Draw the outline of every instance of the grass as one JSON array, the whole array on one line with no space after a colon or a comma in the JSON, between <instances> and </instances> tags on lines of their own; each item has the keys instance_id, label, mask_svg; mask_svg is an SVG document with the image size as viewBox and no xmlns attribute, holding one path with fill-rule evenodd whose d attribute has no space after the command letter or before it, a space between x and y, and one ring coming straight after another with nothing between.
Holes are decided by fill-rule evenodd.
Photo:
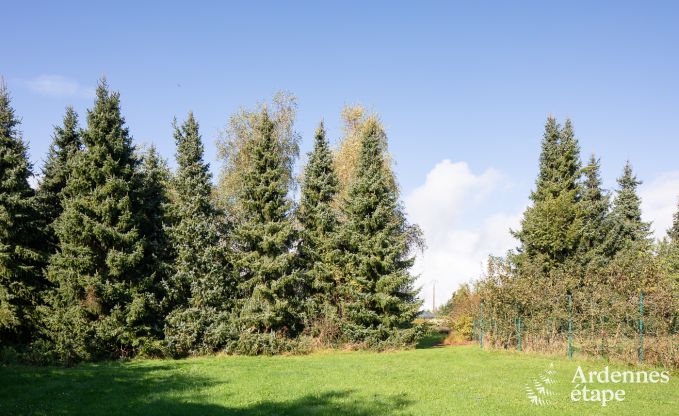
<instances>
[{"instance_id":1,"label":"grass","mask_svg":"<svg viewBox=\"0 0 679 416\"><path fill-rule=\"evenodd\" d=\"M0 415L57 415L70 414L97 415L348 415L491 415L526 414L567 415L600 414L604 415L679 414L679 374L674 374L668 384L644 384L608 385L602 388L626 389L625 401L601 407L598 403L570 402L571 380L578 364L586 371L603 369L605 363L593 361L569 361L563 358L538 356L517 353L480 351L478 346L435 347L436 340L430 337L415 350L384 353L354 352L323 352L306 356L252 357L217 356L176 360L139 360L80 365L73 368L43 368L20 366L0 367ZM556 394L549 405L538 407L531 405L526 396L525 385L547 368L554 363L557 383L552 386Z\"/></svg>"}]
</instances>

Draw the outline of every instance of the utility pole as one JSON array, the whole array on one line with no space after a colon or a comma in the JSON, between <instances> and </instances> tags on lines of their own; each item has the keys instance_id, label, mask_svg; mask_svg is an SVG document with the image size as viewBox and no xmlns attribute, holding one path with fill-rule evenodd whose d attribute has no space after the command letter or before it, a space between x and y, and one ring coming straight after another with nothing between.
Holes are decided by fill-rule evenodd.
<instances>
[{"instance_id":1,"label":"utility pole","mask_svg":"<svg viewBox=\"0 0 679 416\"><path fill-rule=\"evenodd\" d=\"M435 314L436 310L436 305L435 292L435 288L436 280L434 280L433 283L433 302L432 313Z\"/></svg>"}]
</instances>

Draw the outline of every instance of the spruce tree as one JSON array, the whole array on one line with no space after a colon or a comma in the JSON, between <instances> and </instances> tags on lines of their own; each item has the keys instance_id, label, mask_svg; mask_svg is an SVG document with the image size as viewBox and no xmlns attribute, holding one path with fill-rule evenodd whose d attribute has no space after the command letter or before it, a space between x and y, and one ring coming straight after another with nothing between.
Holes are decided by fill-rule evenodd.
<instances>
[{"instance_id":1,"label":"spruce tree","mask_svg":"<svg viewBox=\"0 0 679 416\"><path fill-rule=\"evenodd\" d=\"M607 192L602 189L602 183L600 175L600 162L593 154L583 172L585 178L582 187L582 197L580 203L580 210L583 221L583 228L579 248L579 254L581 262L587 264L593 261L600 265L606 262L604 244L608 230L607 223L610 202L610 198Z\"/></svg>"},{"instance_id":2,"label":"spruce tree","mask_svg":"<svg viewBox=\"0 0 679 416\"><path fill-rule=\"evenodd\" d=\"M609 256L613 256L621 251L632 249L645 251L649 249L651 244L651 238L650 223L644 222L641 216L641 200L637 193L637 188L642 182L634 175L631 164L627 161L622 174L617 180L619 188L614 199L610 217L610 230L607 237L606 246Z\"/></svg>"},{"instance_id":3,"label":"spruce tree","mask_svg":"<svg viewBox=\"0 0 679 416\"><path fill-rule=\"evenodd\" d=\"M421 303L416 299L417 291L413 288L415 278L408 272L414 261L411 251L411 246L414 228L407 224L397 191L390 185L394 180L386 175L383 167L386 150L381 143L386 143L385 134L376 119L370 118L363 132L362 147L355 181L350 186L348 196L343 205L344 220L341 239L344 255L342 264L344 272L342 309L342 317L346 321L345 332L348 341L364 343L375 348L388 344L412 343L414 332L411 326Z\"/></svg>"},{"instance_id":4,"label":"spruce tree","mask_svg":"<svg viewBox=\"0 0 679 416\"><path fill-rule=\"evenodd\" d=\"M76 159L64 190L63 211L54 226L59 242L59 251L50 258L48 277L57 289L48 297L52 309L47 317L46 331L55 344L59 355L65 362L92 357L111 357L131 355L143 348L153 331L150 315L152 311L148 294L150 284L142 269L145 258L145 242L140 230L141 208L139 176L137 172L139 162L135 156L129 133L121 114L119 94L109 92L106 81L102 79L97 88L94 108L88 112L87 127L82 136L85 149Z\"/></svg>"},{"instance_id":5,"label":"spruce tree","mask_svg":"<svg viewBox=\"0 0 679 416\"><path fill-rule=\"evenodd\" d=\"M539 170L538 177L536 181L536 189L531 193L530 198L534 203L541 201L549 197L557 197L561 189L558 186L560 179L558 171L560 132L560 127L555 118L548 117L543 135L543 139L541 145L541 151L539 161Z\"/></svg>"},{"instance_id":6,"label":"spruce tree","mask_svg":"<svg viewBox=\"0 0 679 416\"><path fill-rule=\"evenodd\" d=\"M40 291L46 286L41 270L44 260L39 241L39 221L33 190L27 181L31 175L31 165L27 156L27 148L18 129L19 123L12 108L9 93L2 79L0 77L0 345L29 342L38 322L36 307L40 302Z\"/></svg>"},{"instance_id":7,"label":"spruce tree","mask_svg":"<svg viewBox=\"0 0 679 416\"><path fill-rule=\"evenodd\" d=\"M163 309L172 258L170 242L165 229L168 219L168 185L171 174L166 162L160 156L154 146L150 146L139 156L141 163L139 173L140 186L139 190L141 207L139 211L140 219L139 232L144 236L145 256L140 267L140 272L144 279L143 285L149 311L149 320L154 338L159 338L163 337L164 315L167 309Z\"/></svg>"},{"instance_id":8,"label":"spruce tree","mask_svg":"<svg viewBox=\"0 0 679 416\"><path fill-rule=\"evenodd\" d=\"M178 168L172 182L171 225L168 230L172 244L172 250L175 257L168 285L167 307L172 309L166 329L167 340L174 353L183 354L194 351L212 351L224 346L223 328L228 322L232 306L234 280L225 255L225 249L222 244L224 231L220 218L211 201L212 186L209 165L202 160L204 151L198 123L190 112L187 119L180 127L175 123L176 156Z\"/></svg>"},{"instance_id":9,"label":"spruce tree","mask_svg":"<svg viewBox=\"0 0 679 416\"><path fill-rule=\"evenodd\" d=\"M324 318L338 303L336 286L339 262L340 264L337 236L339 222L335 208L335 198L338 192L338 179L333 167L333 158L322 121L316 132L313 151L309 155L309 161L305 168L301 191L301 199L297 217L300 225L300 238L297 247L301 269L304 274L310 300L309 311L312 318L319 318L318 314L325 309Z\"/></svg>"},{"instance_id":10,"label":"spruce tree","mask_svg":"<svg viewBox=\"0 0 679 416\"><path fill-rule=\"evenodd\" d=\"M287 196L288 191L284 164L281 153L275 139L274 125L265 109L258 117L254 138L249 144L248 151L251 159L242 179L242 184L238 196L243 216L234 229L235 254L233 262L239 273L240 313L236 323L241 337L232 349L251 354L279 352L287 346L286 339L296 335L302 331L301 313L303 285L295 264L295 254L293 250L296 234L290 215L292 205Z\"/></svg>"},{"instance_id":11,"label":"spruce tree","mask_svg":"<svg viewBox=\"0 0 679 416\"><path fill-rule=\"evenodd\" d=\"M39 202L39 207L43 218L45 231L45 242L48 252L52 253L56 251L57 238L52 225L63 211L62 192L65 187L70 171L72 162L75 157L82 149L82 142L78 125L78 116L72 107L67 107L62 126L55 127L53 136L48 155L42 170L43 177L37 192L37 198Z\"/></svg>"},{"instance_id":12,"label":"spruce tree","mask_svg":"<svg viewBox=\"0 0 679 416\"><path fill-rule=\"evenodd\" d=\"M580 187L578 180L580 173L579 146L569 119L561 129L555 119L550 117L546 123L540 158L540 167L535 189L531 195L532 205L524 213L520 230L513 233L520 241L519 255L516 259L519 265L529 262L540 265L545 271L564 262L575 255L581 235L582 227L582 219L579 211Z\"/></svg>"}]
</instances>

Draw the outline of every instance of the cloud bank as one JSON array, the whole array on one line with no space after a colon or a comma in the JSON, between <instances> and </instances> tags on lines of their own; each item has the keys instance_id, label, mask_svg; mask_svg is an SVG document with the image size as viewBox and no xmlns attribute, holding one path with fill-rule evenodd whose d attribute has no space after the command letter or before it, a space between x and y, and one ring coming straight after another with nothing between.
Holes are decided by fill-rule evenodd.
<instances>
[{"instance_id":1,"label":"cloud bank","mask_svg":"<svg viewBox=\"0 0 679 416\"><path fill-rule=\"evenodd\" d=\"M424 252L418 255L413 269L414 273L419 274L418 285L423 286L420 295L425 301L425 309L432 309L432 284L436 280L437 306L447 300L460 283L479 277L485 268L484 264L489 254L504 254L507 250L516 246L516 242L509 232L510 228L516 228L520 219L520 213L510 213L498 211L489 214L484 218L478 218L478 209L483 205L492 206L493 198L507 188L508 182L497 170L489 169L480 174L474 174L465 162L454 163L449 160L442 160L428 174L424 184L412 191L404 200L410 221L419 224L423 231L427 246Z\"/></svg>"}]
</instances>

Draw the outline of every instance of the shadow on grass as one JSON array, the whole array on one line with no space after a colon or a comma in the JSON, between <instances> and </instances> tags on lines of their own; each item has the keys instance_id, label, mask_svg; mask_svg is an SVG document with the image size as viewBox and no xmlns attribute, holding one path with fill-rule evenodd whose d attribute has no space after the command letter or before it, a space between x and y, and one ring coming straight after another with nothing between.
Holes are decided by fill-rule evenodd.
<instances>
[{"instance_id":1,"label":"shadow on grass","mask_svg":"<svg viewBox=\"0 0 679 416\"><path fill-rule=\"evenodd\" d=\"M188 362L175 361L168 365L159 363L145 364L130 363L126 364L112 363L83 365L67 369L23 367L0 368L0 415L142 415L146 416L163 415L237 416L250 415L354 415L358 416L404 414L412 402L402 395L364 397L351 390L328 390L278 401L264 400L242 407L229 404L228 393L216 395L208 390L216 386L229 385L233 381L208 377L201 373ZM260 392L252 391L254 400Z\"/></svg>"},{"instance_id":2,"label":"shadow on grass","mask_svg":"<svg viewBox=\"0 0 679 416\"><path fill-rule=\"evenodd\" d=\"M438 347L443 346L443 342L447 334L442 332L433 332L426 335L421 339L417 342L416 349L424 349Z\"/></svg>"}]
</instances>

